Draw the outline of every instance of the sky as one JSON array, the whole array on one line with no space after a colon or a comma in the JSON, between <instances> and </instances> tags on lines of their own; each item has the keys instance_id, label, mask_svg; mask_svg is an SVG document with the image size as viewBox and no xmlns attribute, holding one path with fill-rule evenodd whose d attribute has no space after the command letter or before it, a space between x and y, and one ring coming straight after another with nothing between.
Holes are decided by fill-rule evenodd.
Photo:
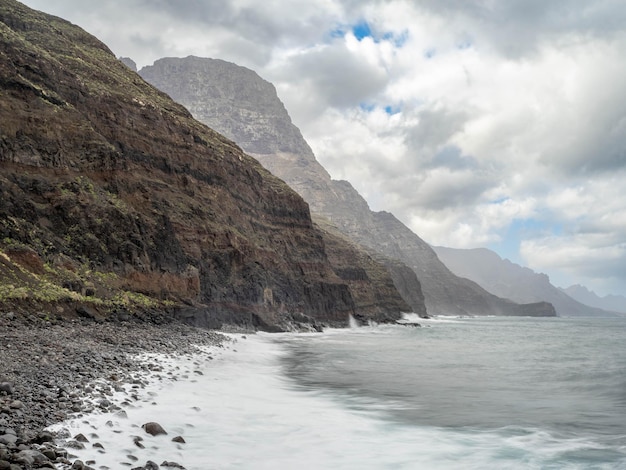
<instances>
[{"instance_id":1,"label":"sky","mask_svg":"<svg viewBox=\"0 0 626 470\"><path fill-rule=\"evenodd\" d=\"M487 247L512 261L549 275L553 284L563 287L580 283L600 294L626 294L626 43L626 3L621 0L285 0L105 0L93 3L81 0L25 0L26 5L62 17L86 29L107 44L116 55L132 58L140 68L162 57L200 56L227 60L252 69L276 86L278 94L322 165L334 179L347 179L366 199L373 210L389 210L428 243L458 248Z\"/></svg>"}]
</instances>

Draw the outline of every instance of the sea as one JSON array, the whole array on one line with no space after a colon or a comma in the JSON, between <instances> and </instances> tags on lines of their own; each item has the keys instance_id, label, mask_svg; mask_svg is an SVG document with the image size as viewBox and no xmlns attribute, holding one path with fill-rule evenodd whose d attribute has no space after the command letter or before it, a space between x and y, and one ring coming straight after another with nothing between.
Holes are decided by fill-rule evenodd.
<instances>
[{"instance_id":1,"label":"sea","mask_svg":"<svg viewBox=\"0 0 626 470\"><path fill-rule=\"evenodd\" d=\"M175 374L164 374L131 400L125 397L124 413L87 415L58 425L69 434L83 433L89 440L84 450L69 449L72 454L98 469L134 468L150 460L160 465L173 461L187 469L349 469L626 469L626 318L545 318L491 317L419 319L409 315L406 319L419 322L422 326L360 325L318 333L233 335L231 346L191 358L153 357ZM151 437L139 427L152 420L162 425L169 434ZM186 443L173 443L171 438L180 435Z\"/></svg>"}]
</instances>

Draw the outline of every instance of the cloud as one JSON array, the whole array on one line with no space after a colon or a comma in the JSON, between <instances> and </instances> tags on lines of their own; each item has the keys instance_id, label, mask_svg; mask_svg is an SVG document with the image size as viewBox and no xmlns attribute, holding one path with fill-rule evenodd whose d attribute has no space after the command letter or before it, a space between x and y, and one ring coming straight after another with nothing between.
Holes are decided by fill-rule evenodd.
<instances>
[{"instance_id":1,"label":"cloud","mask_svg":"<svg viewBox=\"0 0 626 470\"><path fill-rule=\"evenodd\" d=\"M540 0L512 0L505 2L482 0L467 2L460 0L427 0L419 3L419 8L427 10L436 15L453 19L453 23L471 31L476 39L501 55L514 59L518 59L534 54L543 43L559 40L563 36L573 36L605 39L622 33L626 18L626 10L621 0L604 0L596 2L590 2L566 0L554 0L547 2Z\"/></svg>"},{"instance_id":2,"label":"cloud","mask_svg":"<svg viewBox=\"0 0 626 470\"><path fill-rule=\"evenodd\" d=\"M590 234L579 233L568 236L555 236L526 240L521 243L521 253L524 259L530 264L546 271L558 273L551 279L563 288L578 282L583 283L603 295L611 291L618 292L622 290L626 276L626 244L619 240L615 240L612 236L600 233Z\"/></svg>"},{"instance_id":3,"label":"cloud","mask_svg":"<svg viewBox=\"0 0 626 470\"><path fill-rule=\"evenodd\" d=\"M308 93L312 93L324 104L324 108L328 106L339 108L354 107L378 94L385 87L387 78L384 68L379 65L366 46L359 45L349 39L347 41L342 39L336 43L321 46L303 51L290 57L288 63L280 70L284 80L299 76L299 87L306 89ZM362 41L371 42L365 39Z\"/></svg>"}]
</instances>

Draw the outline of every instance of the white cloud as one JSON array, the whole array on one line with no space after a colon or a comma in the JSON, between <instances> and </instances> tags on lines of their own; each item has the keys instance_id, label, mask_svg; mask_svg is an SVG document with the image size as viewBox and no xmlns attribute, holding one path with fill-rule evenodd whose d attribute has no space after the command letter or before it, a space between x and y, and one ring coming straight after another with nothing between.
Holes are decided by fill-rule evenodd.
<instances>
[{"instance_id":1,"label":"white cloud","mask_svg":"<svg viewBox=\"0 0 626 470\"><path fill-rule=\"evenodd\" d=\"M626 243L603 233L582 233L569 236L556 236L527 240L523 241L521 245L521 255L529 264L544 272L553 273L550 279L562 288L577 283L582 283L602 295L623 290L623 284L626 273Z\"/></svg>"}]
</instances>

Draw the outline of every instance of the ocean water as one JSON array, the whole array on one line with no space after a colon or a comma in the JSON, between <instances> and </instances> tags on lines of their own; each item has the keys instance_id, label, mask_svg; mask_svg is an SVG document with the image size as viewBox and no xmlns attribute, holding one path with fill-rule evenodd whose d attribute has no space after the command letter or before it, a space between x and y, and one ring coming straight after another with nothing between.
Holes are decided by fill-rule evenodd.
<instances>
[{"instance_id":1,"label":"ocean water","mask_svg":"<svg viewBox=\"0 0 626 470\"><path fill-rule=\"evenodd\" d=\"M95 459L94 468L128 468L147 462L173 461L192 469L626 469L626 319L532 318L450 318L421 321L423 328L384 325L326 331L322 333L237 336L235 345L212 354L215 360L158 358L168 371L176 371L179 380L171 380L166 372L143 393L144 397L125 406L126 416L105 414L89 416L61 424L73 434L81 432L91 439L85 450L71 452L84 460ZM139 426L148 421L157 421L170 433L166 436L149 437ZM133 444L134 436L142 436L143 450ZM171 442L174 435L184 436L185 445ZM102 449L90 447L97 441Z\"/></svg>"}]
</instances>

